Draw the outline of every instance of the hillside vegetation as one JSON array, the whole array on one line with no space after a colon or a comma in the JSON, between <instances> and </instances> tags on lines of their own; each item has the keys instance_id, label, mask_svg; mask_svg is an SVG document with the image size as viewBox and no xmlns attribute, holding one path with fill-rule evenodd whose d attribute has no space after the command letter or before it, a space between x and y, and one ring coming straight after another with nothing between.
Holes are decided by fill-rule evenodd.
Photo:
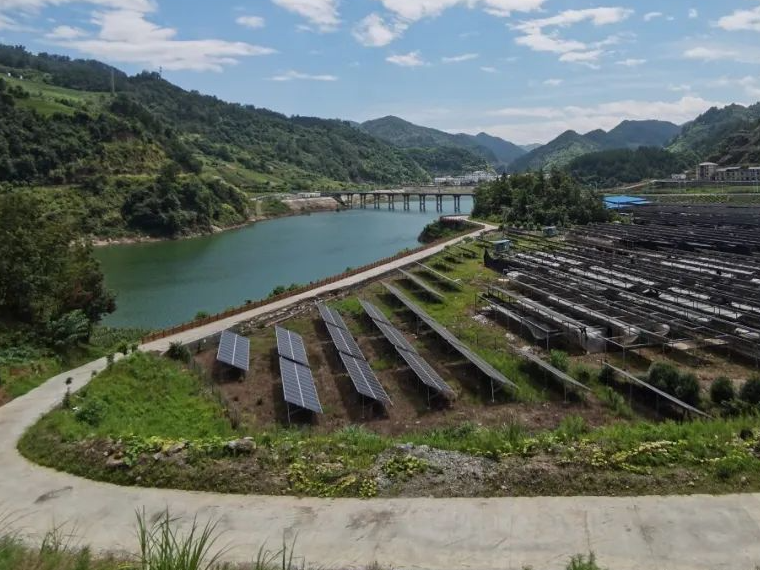
<instances>
[{"instance_id":1,"label":"hillside vegetation","mask_svg":"<svg viewBox=\"0 0 760 570\"><path fill-rule=\"evenodd\" d=\"M610 131L596 130L583 135L573 131L567 131L546 145L537 148L514 161L508 169L512 172L523 172L529 170L548 170L552 168L564 167L576 158L587 154L616 149L635 149L641 147L661 147L670 142L681 130L678 126L668 122L653 121L625 121Z\"/></svg>"},{"instance_id":2,"label":"hillside vegetation","mask_svg":"<svg viewBox=\"0 0 760 570\"><path fill-rule=\"evenodd\" d=\"M583 184L595 186L601 188L607 188L639 182L643 180L668 178L674 173L679 173L691 167L692 163L682 155L673 153L661 148L642 147L635 150L626 149L612 150L586 154L571 161L567 168L568 172Z\"/></svg>"},{"instance_id":3,"label":"hillside vegetation","mask_svg":"<svg viewBox=\"0 0 760 570\"><path fill-rule=\"evenodd\" d=\"M476 136L464 134L452 134L430 128L418 126L394 116L389 116L360 124L360 129L378 138L404 149L411 149L416 152L435 150L437 155L448 159L459 158L458 168L452 169L455 165L452 161L427 165L435 171L448 174L457 174L471 170L474 163L483 169L489 164L496 168L504 168L517 158L525 154L523 149L505 140L482 133ZM452 150L458 151L452 154Z\"/></svg>"},{"instance_id":4,"label":"hillside vegetation","mask_svg":"<svg viewBox=\"0 0 760 570\"><path fill-rule=\"evenodd\" d=\"M609 220L609 213L606 209L600 196L594 192L583 188L580 184L563 172L556 170L549 176L533 173L503 177L494 182L482 185L476 190L473 214L477 218L491 219L509 224L527 226L585 224L592 222L600 222Z\"/></svg>"},{"instance_id":5,"label":"hillside vegetation","mask_svg":"<svg viewBox=\"0 0 760 570\"><path fill-rule=\"evenodd\" d=\"M103 237L141 235L170 236L208 232L248 220L249 194L275 191L338 188L350 185L418 183L430 180L430 173L408 153L340 121L286 116L251 106L232 104L177 87L151 72L131 77L102 63L45 54L33 55L21 47L0 46L0 116L0 190L33 194L53 213L88 234ZM421 154L418 159L429 165L431 158Z\"/></svg>"}]
</instances>

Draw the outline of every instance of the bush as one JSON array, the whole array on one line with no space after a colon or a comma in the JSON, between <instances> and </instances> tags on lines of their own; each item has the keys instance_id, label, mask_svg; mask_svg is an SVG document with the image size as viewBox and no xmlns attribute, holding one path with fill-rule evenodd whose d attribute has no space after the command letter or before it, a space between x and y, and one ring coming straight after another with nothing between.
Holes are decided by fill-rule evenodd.
<instances>
[{"instance_id":1,"label":"bush","mask_svg":"<svg viewBox=\"0 0 760 570\"><path fill-rule=\"evenodd\" d=\"M688 404L695 406L699 405L700 397L700 388L696 377L691 373L680 373L676 367L670 364L661 362L655 362L650 368L648 375L648 382L654 386L666 392Z\"/></svg>"},{"instance_id":2,"label":"bush","mask_svg":"<svg viewBox=\"0 0 760 570\"><path fill-rule=\"evenodd\" d=\"M192 357L191 353L188 347L179 342L172 342L170 346L166 353L168 358L181 362L189 362Z\"/></svg>"},{"instance_id":3,"label":"bush","mask_svg":"<svg viewBox=\"0 0 760 570\"><path fill-rule=\"evenodd\" d=\"M89 425L93 427L99 426L105 414L105 406L102 401L94 398L85 401L77 411L75 414L76 419L81 422Z\"/></svg>"},{"instance_id":4,"label":"bush","mask_svg":"<svg viewBox=\"0 0 760 570\"><path fill-rule=\"evenodd\" d=\"M760 375L752 375L743 385L740 391L740 399L745 402L754 406L760 404Z\"/></svg>"},{"instance_id":5,"label":"bush","mask_svg":"<svg viewBox=\"0 0 760 570\"><path fill-rule=\"evenodd\" d=\"M717 405L721 405L734 399L736 395L734 386L731 380L726 377L719 377L711 384L710 393L711 401Z\"/></svg>"},{"instance_id":6,"label":"bush","mask_svg":"<svg viewBox=\"0 0 760 570\"><path fill-rule=\"evenodd\" d=\"M567 352L556 350L552 350L550 356L550 364L554 367L564 372L567 372L569 365L569 360Z\"/></svg>"},{"instance_id":7,"label":"bush","mask_svg":"<svg viewBox=\"0 0 760 570\"><path fill-rule=\"evenodd\" d=\"M607 366L603 366L603 367L599 373L598 378L599 382L605 385L613 384L616 380L616 375L615 371Z\"/></svg>"}]
</instances>

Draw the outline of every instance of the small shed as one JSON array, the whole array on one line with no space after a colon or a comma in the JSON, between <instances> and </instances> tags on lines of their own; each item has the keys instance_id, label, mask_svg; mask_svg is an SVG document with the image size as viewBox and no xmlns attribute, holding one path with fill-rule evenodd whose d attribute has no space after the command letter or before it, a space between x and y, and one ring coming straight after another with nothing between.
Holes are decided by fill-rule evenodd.
<instances>
[{"instance_id":1,"label":"small shed","mask_svg":"<svg viewBox=\"0 0 760 570\"><path fill-rule=\"evenodd\" d=\"M555 237L559 234L558 229L556 226L547 226L543 228L543 233L544 237L551 238Z\"/></svg>"},{"instance_id":2,"label":"small shed","mask_svg":"<svg viewBox=\"0 0 760 570\"><path fill-rule=\"evenodd\" d=\"M643 198L634 196L606 196L604 199L605 206L609 209L615 210L647 205L651 204L651 202Z\"/></svg>"},{"instance_id":3,"label":"small shed","mask_svg":"<svg viewBox=\"0 0 760 570\"><path fill-rule=\"evenodd\" d=\"M505 254L509 252L512 246L512 240L501 240L493 242L494 252L497 254Z\"/></svg>"}]
</instances>

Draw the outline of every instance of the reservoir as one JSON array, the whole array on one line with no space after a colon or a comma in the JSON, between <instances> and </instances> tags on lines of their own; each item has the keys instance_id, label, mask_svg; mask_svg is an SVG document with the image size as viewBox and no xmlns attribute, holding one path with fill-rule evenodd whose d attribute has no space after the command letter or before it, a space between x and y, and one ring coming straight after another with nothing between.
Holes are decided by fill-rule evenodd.
<instances>
[{"instance_id":1,"label":"reservoir","mask_svg":"<svg viewBox=\"0 0 760 570\"><path fill-rule=\"evenodd\" d=\"M417 239L424 226L441 215L429 201L427 212L420 212L413 201L411 212L404 212L398 203L395 211L367 209L357 209L289 217L252 224L243 228L214 235L183 240L112 246L97 248L95 254L102 264L107 286L117 294L117 311L103 320L106 326L160 328L192 320L199 311L214 313L268 296L275 287L309 283L395 254L404 249L420 246ZM473 199L463 196L461 206L463 214L471 212ZM445 200L443 214L454 214L453 201Z\"/></svg>"}]
</instances>

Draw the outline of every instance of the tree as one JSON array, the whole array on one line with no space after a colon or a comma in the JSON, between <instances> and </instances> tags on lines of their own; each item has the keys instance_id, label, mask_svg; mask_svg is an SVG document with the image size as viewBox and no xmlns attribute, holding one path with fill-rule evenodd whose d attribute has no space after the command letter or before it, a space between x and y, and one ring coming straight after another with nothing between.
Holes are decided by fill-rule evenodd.
<instances>
[{"instance_id":1,"label":"tree","mask_svg":"<svg viewBox=\"0 0 760 570\"><path fill-rule=\"evenodd\" d=\"M755 406L760 404L760 376L754 375L747 380L743 385L740 391L740 399L745 402Z\"/></svg>"},{"instance_id":2,"label":"tree","mask_svg":"<svg viewBox=\"0 0 760 570\"><path fill-rule=\"evenodd\" d=\"M54 330L53 336L67 343L67 331L73 333L79 330L80 315L90 324L97 322L105 315L115 310L115 300L105 287L99 265L92 255L92 247L78 239L70 226L55 219L44 217L41 205L36 199L16 193L0 196L0 313L11 320L30 325L46 336Z\"/></svg>"},{"instance_id":3,"label":"tree","mask_svg":"<svg viewBox=\"0 0 760 570\"><path fill-rule=\"evenodd\" d=\"M718 377L712 384L710 388L710 396L713 403L721 405L734 399L736 395L733 383L728 377Z\"/></svg>"}]
</instances>

